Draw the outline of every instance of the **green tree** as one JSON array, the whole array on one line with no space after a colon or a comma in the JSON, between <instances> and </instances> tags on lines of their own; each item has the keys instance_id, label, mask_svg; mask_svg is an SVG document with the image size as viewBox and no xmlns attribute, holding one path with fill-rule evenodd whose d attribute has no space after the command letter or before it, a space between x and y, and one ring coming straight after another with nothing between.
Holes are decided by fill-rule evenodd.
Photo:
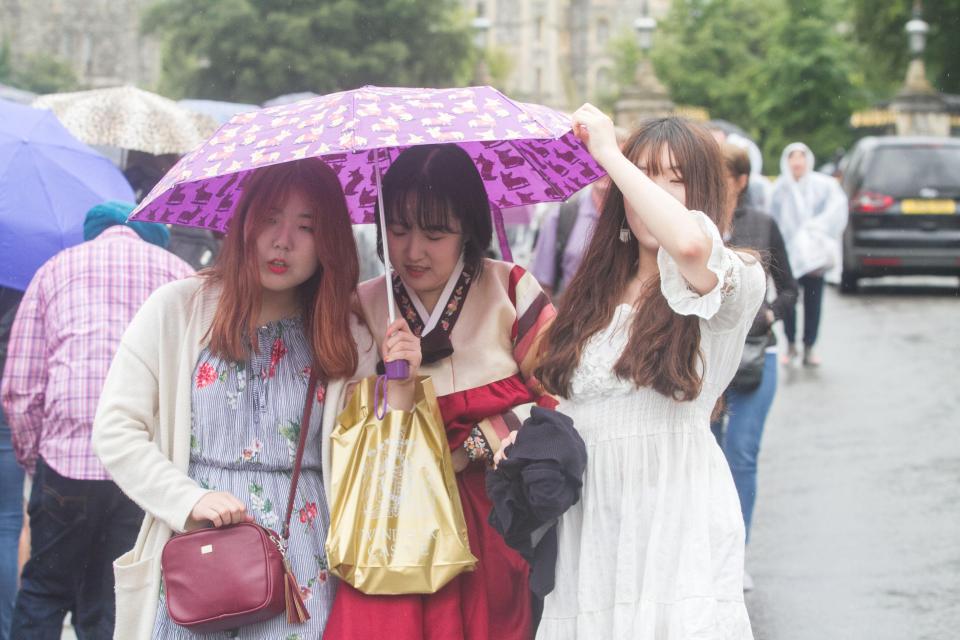
<instances>
[{"instance_id":1,"label":"green tree","mask_svg":"<svg viewBox=\"0 0 960 640\"><path fill-rule=\"evenodd\" d=\"M777 162L784 146L795 139L806 142L820 159L827 159L839 147L847 147L854 137L848 123L850 116L855 109L865 104L862 75L854 68L855 51L836 29L836 16L831 14L823 0L786 0L786 9L774 23L771 40L764 63L758 67L753 93L752 110L762 149L768 162Z\"/></svg>"},{"instance_id":2,"label":"green tree","mask_svg":"<svg viewBox=\"0 0 960 640\"><path fill-rule=\"evenodd\" d=\"M77 77L70 65L58 58L44 54L30 56L25 60L24 65L14 73L14 84L20 88L40 94L63 92L75 90L79 88Z\"/></svg>"},{"instance_id":3,"label":"green tree","mask_svg":"<svg viewBox=\"0 0 960 640\"><path fill-rule=\"evenodd\" d=\"M13 72L10 49L9 44L4 40L0 45L0 82L7 83L10 79Z\"/></svg>"},{"instance_id":4,"label":"green tree","mask_svg":"<svg viewBox=\"0 0 960 640\"><path fill-rule=\"evenodd\" d=\"M174 95L259 103L278 94L307 90L322 93L369 84L441 86L461 83L470 77L471 45L468 23L455 0L164 0L149 12L144 21L145 32L159 34L164 44L162 90Z\"/></svg>"},{"instance_id":5,"label":"green tree","mask_svg":"<svg viewBox=\"0 0 960 640\"><path fill-rule=\"evenodd\" d=\"M776 172L782 146L795 139L806 141L821 159L850 142L852 134L847 124L852 111L863 102L862 77L853 66L857 50L844 40L838 28L846 5L836 0L675 0L663 24L652 54L659 79L669 88L674 102L706 107L713 118L733 121L751 134L764 151L767 172Z\"/></svg>"},{"instance_id":6,"label":"green tree","mask_svg":"<svg viewBox=\"0 0 960 640\"><path fill-rule=\"evenodd\" d=\"M626 88L634 83L636 69L643 57L644 53L638 44L636 36L631 29L624 28L615 35L608 41L606 49L613 62L612 73L612 86L599 89L599 93L592 98L596 105L606 111L613 111L616 102Z\"/></svg>"},{"instance_id":7,"label":"green tree","mask_svg":"<svg viewBox=\"0 0 960 640\"><path fill-rule=\"evenodd\" d=\"M905 25L911 18L912 0L849 0L851 7L852 32L863 51L862 59L868 85L876 99L889 98L903 82L910 57ZM947 93L960 93L960 38L956 37L960 29L960 0L927 0L923 5L923 18L930 26L924 58L929 78L936 88Z\"/></svg>"},{"instance_id":8,"label":"green tree","mask_svg":"<svg viewBox=\"0 0 960 640\"><path fill-rule=\"evenodd\" d=\"M77 78L71 67L63 61L55 57L45 54L36 54L28 57L20 64L15 64L8 43L4 42L0 47L0 82L28 91L41 94L68 91L78 88Z\"/></svg>"},{"instance_id":9,"label":"green tree","mask_svg":"<svg viewBox=\"0 0 960 640\"><path fill-rule=\"evenodd\" d=\"M771 17L782 14L782 0L675 0L667 17L662 24L652 52L657 75L670 90L674 101L681 104L696 105L708 108L712 117L735 122L755 135L759 133L759 123L755 121L753 100L755 96L758 70L764 64L772 36Z\"/></svg>"}]
</instances>

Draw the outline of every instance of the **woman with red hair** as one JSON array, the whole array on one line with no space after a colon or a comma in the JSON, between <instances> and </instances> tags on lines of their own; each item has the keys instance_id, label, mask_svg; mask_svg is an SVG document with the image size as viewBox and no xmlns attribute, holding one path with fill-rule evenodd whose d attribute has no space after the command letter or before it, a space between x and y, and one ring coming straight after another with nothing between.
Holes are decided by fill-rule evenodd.
<instances>
[{"instance_id":1,"label":"woman with red hair","mask_svg":"<svg viewBox=\"0 0 960 640\"><path fill-rule=\"evenodd\" d=\"M116 638L191 638L195 635L171 621L164 603L159 563L162 547L173 533L211 525L217 527L249 521L281 531L305 402L315 402L291 522L288 556L311 618L305 625L290 625L284 616L240 628L236 638L321 637L334 596L336 581L327 575L324 547L328 524L329 448L325 447L352 380L372 374L379 355L368 330L351 312L358 276L358 260L344 197L334 172L320 160L312 159L262 168L249 175L220 255L212 269L159 289L145 304L125 334L106 381L94 427L94 447L116 483L147 512L135 547L115 562L117 593ZM409 360L412 372L407 381L390 381L391 408L412 409L420 357L419 341L400 319L388 329L381 349L384 360ZM316 398L306 398L311 371L319 372Z\"/></svg>"}]
</instances>

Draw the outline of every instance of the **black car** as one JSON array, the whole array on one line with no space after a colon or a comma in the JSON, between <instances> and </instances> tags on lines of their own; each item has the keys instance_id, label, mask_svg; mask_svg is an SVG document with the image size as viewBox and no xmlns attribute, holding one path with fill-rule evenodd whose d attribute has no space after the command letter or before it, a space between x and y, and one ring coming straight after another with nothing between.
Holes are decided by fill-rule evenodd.
<instances>
[{"instance_id":1,"label":"black car","mask_svg":"<svg viewBox=\"0 0 960 640\"><path fill-rule=\"evenodd\" d=\"M890 136L864 138L857 143L846 164L842 184L849 200L849 220L844 235L844 250L841 291L855 292L859 278L890 275L960 275L960 139L952 138Z\"/></svg>"}]
</instances>

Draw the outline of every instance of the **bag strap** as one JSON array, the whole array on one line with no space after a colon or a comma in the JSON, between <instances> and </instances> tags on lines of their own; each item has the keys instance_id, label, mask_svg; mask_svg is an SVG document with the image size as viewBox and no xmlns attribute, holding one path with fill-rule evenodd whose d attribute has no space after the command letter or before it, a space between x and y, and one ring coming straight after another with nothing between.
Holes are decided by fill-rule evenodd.
<instances>
[{"instance_id":1,"label":"bag strap","mask_svg":"<svg viewBox=\"0 0 960 640\"><path fill-rule=\"evenodd\" d=\"M316 390L318 379L317 368L312 365L300 428L298 447L296 453L283 529L281 536L284 543L289 537L289 525L292 514L301 468L303 455L312 412L312 408L315 402Z\"/></svg>"}]
</instances>

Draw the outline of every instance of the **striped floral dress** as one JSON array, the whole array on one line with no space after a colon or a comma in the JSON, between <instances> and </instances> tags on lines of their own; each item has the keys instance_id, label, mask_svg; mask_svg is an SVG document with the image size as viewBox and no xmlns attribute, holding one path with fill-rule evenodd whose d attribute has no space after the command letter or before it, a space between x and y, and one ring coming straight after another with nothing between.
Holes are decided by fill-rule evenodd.
<instances>
[{"instance_id":1,"label":"striped floral dress","mask_svg":"<svg viewBox=\"0 0 960 640\"><path fill-rule=\"evenodd\" d=\"M208 489L230 492L244 502L258 524L281 532L309 376L310 348L298 317L272 322L257 331L259 351L243 363L228 362L203 350L196 366L192 386L192 431L189 476ZM324 547L329 521L321 473L321 425L324 390L320 386L314 406L291 523L288 554L311 617L305 625L290 625L282 615L258 624L246 626L236 632L196 635L169 620L162 586L153 637L160 639L213 638L236 638L272 640L304 640L321 637L336 591L335 577L328 575Z\"/></svg>"}]
</instances>

